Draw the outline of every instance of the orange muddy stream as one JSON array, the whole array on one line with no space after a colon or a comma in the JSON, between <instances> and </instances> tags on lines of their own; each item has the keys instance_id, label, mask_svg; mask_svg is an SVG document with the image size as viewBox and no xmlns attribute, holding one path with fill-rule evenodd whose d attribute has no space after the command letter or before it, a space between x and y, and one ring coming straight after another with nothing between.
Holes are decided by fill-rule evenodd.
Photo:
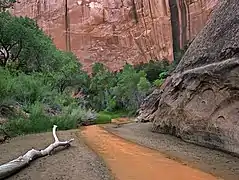
<instances>
[{"instance_id":1,"label":"orange muddy stream","mask_svg":"<svg viewBox=\"0 0 239 180\"><path fill-rule=\"evenodd\" d=\"M112 172L113 176L118 180L216 180L217 178L209 174L205 173L201 171L187 166L173 160L169 159L162 154L154 150L132 143L108 132L102 128L98 126L86 126L81 132L81 134L89 147L90 147L103 158L108 167Z\"/></svg>"}]
</instances>

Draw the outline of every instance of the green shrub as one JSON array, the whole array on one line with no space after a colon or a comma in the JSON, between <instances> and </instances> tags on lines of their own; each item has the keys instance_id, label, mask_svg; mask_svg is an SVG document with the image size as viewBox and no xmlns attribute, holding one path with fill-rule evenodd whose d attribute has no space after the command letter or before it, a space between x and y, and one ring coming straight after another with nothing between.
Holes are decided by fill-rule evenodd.
<instances>
[{"instance_id":1,"label":"green shrub","mask_svg":"<svg viewBox=\"0 0 239 180\"><path fill-rule=\"evenodd\" d=\"M111 88L115 86L116 80L116 78L113 73L109 72L104 65L96 62L92 68L92 76L90 80L89 88L88 93L89 97L88 99L91 107L97 110L98 111L103 110L108 108L107 105L112 97Z\"/></svg>"},{"instance_id":2,"label":"green shrub","mask_svg":"<svg viewBox=\"0 0 239 180\"><path fill-rule=\"evenodd\" d=\"M103 112L99 112L97 115L97 117L95 121L96 124L103 124L110 123L112 118L112 116Z\"/></svg>"},{"instance_id":3,"label":"green shrub","mask_svg":"<svg viewBox=\"0 0 239 180\"><path fill-rule=\"evenodd\" d=\"M136 68L131 65L127 64L124 67L121 72L115 73L111 73L105 68L103 64L97 63L94 65L92 71L93 71L92 76L90 79L90 84L89 89L87 93L88 97L87 100L89 106L98 111L107 111L114 112L118 110L129 111L134 115L144 98L150 93L152 89L152 85L147 77L150 75L151 80L158 79L160 74L160 78L164 78L168 75L167 71L169 68L169 64L163 61L161 62L150 62L151 64ZM153 81L155 85L159 85L158 81ZM153 72L155 67L158 67L157 71ZM149 74L148 74L143 70L147 70ZM153 77L157 74L157 78Z\"/></svg>"},{"instance_id":4,"label":"green shrub","mask_svg":"<svg viewBox=\"0 0 239 180\"><path fill-rule=\"evenodd\" d=\"M140 64L135 66L136 71L140 71L142 70L146 73L146 77L148 81L152 83L153 82L157 79L158 79L160 73L164 72L168 72L171 67L171 64L169 64L169 61L165 60L152 60L150 61L149 62L149 63Z\"/></svg>"},{"instance_id":5,"label":"green shrub","mask_svg":"<svg viewBox=\"0 0 239 180\"><path fill-rule=\"evenodd\" d=\"M128 112L120 111L110 112L104 111L102 111L98 113L97 116L96 120L95 121L96 124L102 124L111 123L111 120L117 118L125 116L128 116L129 114Z\"/></svg>"},{"instance_id":6,"label":"green shrub","mask_svg":"<svg viewBox=\"0 0 239 180\"><path fill-rule=\"evenodd\" d=\"M12 77L9 71L7 71L0 67L0 105L6 102L7 101L9 101L11 96L13 95L12 88L13 83L14 85L14 80L13 82Z\"/></svg>"},{"instance_id":7,"label":"green shrub","mask_svg":"<svg viewBox=\"0 0 239 180\"><path fill-rule=\"evenodd\" d=\"M156 87L160 87L164 82L167 76L168 76L168 72L162 72L161 74L160 72L158 79L156 79L153 83Z\"/></svg>"},{"instance_id":8,"label":"green shrub","mask_svg":"<svg viewBox=\"0 0 239 180\"><path fill-rule=\"evenodd\" d=\"M157 87L159 87L163 84L164 80L165 79L159 79L155 80L153 84Z\"/></svg>"},{"instance_id":9,"label":"green shrub","mask_svg":"<svg viewBox=\"0 0 239 180\"><path fill-rule=\"evenodd\" d=\"M30 114L29 118L19 117L15 117L9 120L10 121L3 126L6 131L13 136L18 135L33 133L38 133L42 132L51 131L53 124L57 125L59 130L65 130L77 128L77 126L80 122L89 120L94 119L96 119L96 113L93 111L82 108L75 106L70 105L72 106L63 107L63 111L59 114L54 116L50 115L45 112L44 107L40 102L36 102L36 103L32 105L29 109L29 114Z\"/></svg>"},{"instance_id":10,"label":"green shrub","mask_svg":"<svg viewBox=\"0 0 239 180\"><path fill-rule=\"evenodd\" d=\"M6 124L4 128L12 134L15 135L31 133L35 133L47 131L52 129L53 124L57 124L60 130L64 130L74 128L83 120L86 121L91 118L93 118L94 112L90 110L86 110L85 108L80 108L76 99L72 98L69 94L65 93L57 93L45 80L41 74L37 73L33 73L29 75L22 73L18 73L18 75L11 73L6 69L0 68L0 95L0 107L13 105L13 106L20 103L21 107L21 110L26 112L29 114L29 118L21 117L17 114L15 116L11 117L9 123ZM56 110L60 113L55 116L46 113L46 109L50 108Z\"/></svg>"},{"instance_id":11,"label":"green shrub","mask_svg":"<svg viewBox=\"0 0 239 180\"><path fill-rule=\"evenodd\" d=\"M64 130L73 129L77 127L77 122L75 119L71 118L64 118L56 117L52 118L47 116L42 116L44 115L40 116L33 116L28 119L25 119L21 117L19 118L11 119L8 123L4 125L4 129L10 134L13 136L18 135L28 134L33 133L38 133L42 132L51 131L52 128L54 124L57 125L60 130Z\"/></svg>"},{"instance_id":12,"label":"green shrub","mask_svg":"<svg viewBox=\"0 0 239 180\"><path fill-rule=\"evenodd\" d=\"M144 92L148 92L151 86L150 82L148 81L146 77L140 77L139 81L137 85L138 91Z\"/></svg>"}]
</instances>

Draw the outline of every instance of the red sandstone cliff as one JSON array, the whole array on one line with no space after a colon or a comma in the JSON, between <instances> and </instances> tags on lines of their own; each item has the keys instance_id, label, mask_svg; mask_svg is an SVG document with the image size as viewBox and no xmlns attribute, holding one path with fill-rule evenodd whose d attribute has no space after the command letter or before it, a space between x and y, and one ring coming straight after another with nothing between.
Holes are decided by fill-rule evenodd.
<instances>
[{"instance_id":1,"label":"red sandstone cliff","mask_svg":"<svg viewBox=\"0 0 239 180\"><path fill-rule=\"evenodd\" d=\"M127 62L132 64L136 64L140 62L146 62L151 59L161 59L166 58L172 61L172 43L169 5L167 0L77 0L68 0L70 36L70 42L71 50L78 56L87 71L93 62L101 62L108 66L111 70L118 70ZM35 19L44 30L48 34L52 37L57 47L61 49L66 49L65 26L65 0L21 0L21 3L17 3L13 13L16 15L27 16ZM210 13L218 0L185 0L186 14L187 19L186 26L186 39L191 40L202 28L205 24ZM181 12L179 7L179 17Z\"/></svg>"}]
</instances>

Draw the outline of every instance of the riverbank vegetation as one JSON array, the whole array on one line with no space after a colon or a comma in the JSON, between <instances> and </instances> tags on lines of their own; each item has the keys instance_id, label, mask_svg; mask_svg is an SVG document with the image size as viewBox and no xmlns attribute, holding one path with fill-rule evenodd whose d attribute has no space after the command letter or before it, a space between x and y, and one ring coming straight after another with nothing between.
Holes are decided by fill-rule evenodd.
<instances>
[{"instance_id":1,"label":"riverbank vegetation","mask_svg":"<svg viewBox=\"0 0 239 180\"><path fill-rule=\"evenodd\" d=\"M50 130L53 124L57 124L60 130L75 128L86 121L93 123L107 123L113 118L121 116L134 116L142 101L153 89L159 87L172 69L172 67L166 60L156 61L151 61L146 64L141 64L134 66L126 64L120 72L110 72L103 64L95 63L92 68L92 73L90 76L82 70L80 61L76 56L71 53L58 50L53 43L50 37L46 36L44 33L33 20L25 17L16 17L4 11L0 13L0 119L0 129L4 132L14 135L42 132Z\"/></svg>"}]
</instances>

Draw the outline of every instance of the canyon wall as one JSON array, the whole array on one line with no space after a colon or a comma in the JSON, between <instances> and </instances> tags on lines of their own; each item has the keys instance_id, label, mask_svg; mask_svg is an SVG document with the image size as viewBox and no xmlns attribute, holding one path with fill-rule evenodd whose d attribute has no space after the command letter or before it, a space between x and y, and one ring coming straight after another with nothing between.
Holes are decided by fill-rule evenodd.
<instances>
[{"instance_id":1,"label":"canyon wall","mask_svg":"<svg viewBox=\"0 0 239 180\"><path fill-rule=\"evenodd\" d=\"M57 47L65 50L67 42L70 42L68 48L77 55L86 70L90 70L91 65L95 62L102 62L112 70L119 70L125 63L136 64L149 61L151 59L167 59L171 61L173 58L171 25L170 22L170 13L168 0L78 0L68 0L68 21L65 17L66 11L65 4L66 0L21 0L20 3L16 3L13 12L16 16L27 16L35 19L47 34L51 36ZM183 28L186 29L185 36L187 41L192 40L199 31L204 27L213 8L216 4L218 0L178 0L179 17L182 12L180 6L184 4L186 15L186 23ZM180 37L183 38L182 27L180 30ZM67 32L65 24L69 24L69 29ZM65 38L67 33L70 38Z\"/></svg>"},{"instance_id":2,"label":"canyon wall","mask_svg":"<svg viewBox=\"0 0 239 180\"><path fill-rule=\"evenodd\" d=\"M153 126L152 130L155 132L170 134L178 137L188 142L195 143L204 146L229 152L239 157L239 17L239 5L238 0L221 0L207 24L200 32L187 50L174 72L167 78L162 86L145 99L142 105L137 118L140 121L153 121Z\"/></svg>"}]
</instances>

